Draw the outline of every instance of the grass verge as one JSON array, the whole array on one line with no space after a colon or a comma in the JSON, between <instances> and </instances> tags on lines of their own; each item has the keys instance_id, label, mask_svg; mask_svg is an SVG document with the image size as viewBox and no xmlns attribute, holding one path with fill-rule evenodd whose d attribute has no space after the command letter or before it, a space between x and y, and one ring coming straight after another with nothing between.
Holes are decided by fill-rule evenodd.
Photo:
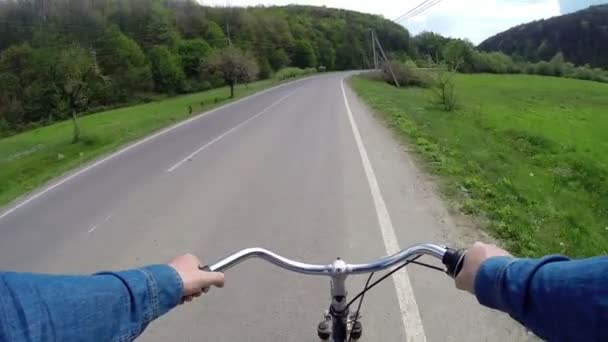
<instances>
[{"instance_id":1,"label":"grass verge","mask_svg":"<svg viewBox=\"0 0 608 342\"><path fill-rule=\"evenodd\" d=\"M581 257L608 253L608 117L608 85L585 81L537 76L513 75L457 75L455 81L460 107L454 112L446 112L430 102L430 90L417 88L399 89L386 84L357 76L351 80L352 87L380 116L403 141L414 147L432 173L439 175L445 195L456 202L464 213L480 218L483 226L506 243L507 247L515 253L532 256L559 252Z\"/></svg>"},{"instance_id":2,"label":"grass verge","mask_svg":"<svg viewBox=\"0 0 608 342\"><path fill-rule=\"evenodd\" d=\"M20 196L40 186L50 180L101 155L118 149L126 144L167 126L230 101L228 88L219 88L211 90L167 99L161 101L117 109L81 117L79 121L83 133L81 141L75 144L71 143L72 125L70 120L39 128L0 140L0 208ZM265 80L252 83L247 86L238 86L235 90L235 100L278 84L277 80ZM192 106L192 115L188 107Z\"/></svg>"}]
</instances>

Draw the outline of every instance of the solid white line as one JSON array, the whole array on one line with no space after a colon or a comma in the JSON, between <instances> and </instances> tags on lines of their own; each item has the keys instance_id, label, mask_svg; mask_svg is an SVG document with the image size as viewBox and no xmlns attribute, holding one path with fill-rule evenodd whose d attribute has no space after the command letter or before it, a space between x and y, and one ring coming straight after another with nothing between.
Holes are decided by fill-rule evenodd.
<instances>
[{"instance_id":1,"label":"solid white line","mask_svg":"<svg viewBox=\"0 0 608 342\"><path fill-rule=\"evenodd\" d=\"M107 161L111 160L122 154L139 146L151 140L192 122L206 116L231 106L280 88L307 80L312 77L305 78L283 84L261 91L238 100L221 106L206 112L200 114L187 120L183 121L142 139L85 167L69 175L55 183L43 189L20 202L4 212L0 213L0 219L2 219L15 211L47 193L84 173Z\"/></svg>"},{"instance_id":2,"label":"solid white line","mask_svg":"<svg viewBox=\"0 0 608 342\"><path fill-rule=\"evenodd\" d=\"M341 87L344 101L351 126L360 155L375 207L380 228L384 242L386 252L390 255L397 253L401 250L396 236L390 216L381 192L379 185L352 112L349 104L344 86L344 79L341 79ZM404 269L393 275L393 280L396 290L406 335L408 341L425 342L426 338L419 311L407 271Z\"/></svg>"},{"instance_id":3,"label":"solid white line","mask_svg":"<svg viewBox=\"0 0 608 342\"><path fill-rule=\"evenodd\" d=\"M295 91L293 91L288 94L282 97L264 109L243 122L225 132L199 148L189 155L178 162L168 169L167 168L166 172L170 173L174 171L187 162L192 160L201 152L218 141L239 129L260 116L283 101L287 98L295 93Z\"/></svg>"}]
</instances>

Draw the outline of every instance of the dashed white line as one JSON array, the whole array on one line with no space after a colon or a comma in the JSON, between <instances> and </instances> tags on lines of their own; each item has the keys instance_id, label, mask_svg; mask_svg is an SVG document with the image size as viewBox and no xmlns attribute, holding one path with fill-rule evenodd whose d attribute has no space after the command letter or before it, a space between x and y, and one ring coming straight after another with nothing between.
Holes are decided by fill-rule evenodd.
<instances>
[{"instance_id":1,"label":"dashed white line","mask_svg":"<svg viewBox=\"0 0 608 342\"><path fill-rule=\"evenodd\" d=\"M341 83L341 88L346 109L353 133L373 199L376 212L386 251L390 255L394 254L400 251L399 245L390 216L381 192L379 185L352 112L349 104L344 86L344 81L342 78ZM408 341L425 342L426 338L419 311L407 271L405 269L393 275L393 280L396 290L404 327Z\"/></svg>"},{"instance_id":2,"label":"dashed white line","mask_svg":"<svg viewBox=\"0 0 608 342\"><path fill-rule=\"evenodd\" d=\"M91 228L88 231L89 234L96 230L99 226L107 222L113 215L109 215L100 223L95 225Z\"/></svg>"},{"instance_id":3,"label":"dashed white line","mask_svg":"<svg viewBox=\"0 0 608 342\"><path fill-rule=\"evenodd\" d=\"M122 154L158 137L201 118L226 108L269 92L286 86L301 82L310 78L310 77L305 78L279 85L259 92L200 114L187 120L181 122L160 131L154 134L140 140L85 167L71 174L51 185L33 194L5 211L0 213L0 219L2 219L24 206L47 193L99 165L113 159Z\"/></svg>"},{"instance_id":4,"label":"dashed white line","mask_svg":"<svg viewBox=\"0 0 608 342\"><path fill-rule=\"evenodd\" d=\"M174 171L187 162L192 160L201 152L210 146L252 121L265 113L269 110L277 105L295 93L295 91L293 91L288 94L282 97L264 109L243 122L225 132L202 146L166 170L166 172L170 173Z\"/></svg>"}]
</instances>

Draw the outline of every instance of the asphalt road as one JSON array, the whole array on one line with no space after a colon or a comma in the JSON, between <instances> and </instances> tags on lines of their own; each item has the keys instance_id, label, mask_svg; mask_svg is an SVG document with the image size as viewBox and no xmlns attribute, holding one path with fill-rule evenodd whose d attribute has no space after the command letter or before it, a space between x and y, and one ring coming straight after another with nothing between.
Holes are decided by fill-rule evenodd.
<instances>
[{"instance_id":1,"label":"asphalt road","mask_svg":"<svg viewBox=\"0 0 608 342\"><path fill-rule=\"evenodd\" d=\"M229 105L165 131L68 176L0 213L0 269L60 273L83 273L162 262L184 252L192 252L211 262L239 249L252 246L264 247L291 258L314 263L328 263L338 256L350 262L365 262L382 256L394 249L423 241L459 245L471 240L471 232L456 225L439 198L407 154L346 86L342 89L342 79L349 74L336 73L295 81ZM228 271L226 289L216 290L197 302L179 308L151 325L142 337L142 341L316 341L316 326L330 301L327 279L291 274L255 260ZM529 335L503 315L478 306L473 298L454 289L452 281L443 274L413 267L369 292L363 308L364 341L506 341L530 339ZM350 278L350 294L358 292L365 279Z\"/></svg>"}]
</instances>

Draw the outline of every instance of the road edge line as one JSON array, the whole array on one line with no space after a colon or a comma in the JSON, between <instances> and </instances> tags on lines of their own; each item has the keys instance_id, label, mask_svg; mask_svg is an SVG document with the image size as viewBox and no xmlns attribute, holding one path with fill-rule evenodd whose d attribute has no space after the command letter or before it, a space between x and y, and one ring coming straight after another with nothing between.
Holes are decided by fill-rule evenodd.
<instances>
[{"instance_id":1,"label":"road edge line","mask_svg":"<svg viewBox=\"0 0 608 342\"><path fill-rule=\"evenodd\" d=\"M386 251L390 256L401 251L392 222L371 163L366 150L360 133L349 104L344 85L344 77L340 82L344 102L353 133L363 166L373 200L378 220ZM406 268L395 273L392 277L396 291L407 341L426 342L426 337L424 329L409 277Z\"/></svg>"}]
</instances>

